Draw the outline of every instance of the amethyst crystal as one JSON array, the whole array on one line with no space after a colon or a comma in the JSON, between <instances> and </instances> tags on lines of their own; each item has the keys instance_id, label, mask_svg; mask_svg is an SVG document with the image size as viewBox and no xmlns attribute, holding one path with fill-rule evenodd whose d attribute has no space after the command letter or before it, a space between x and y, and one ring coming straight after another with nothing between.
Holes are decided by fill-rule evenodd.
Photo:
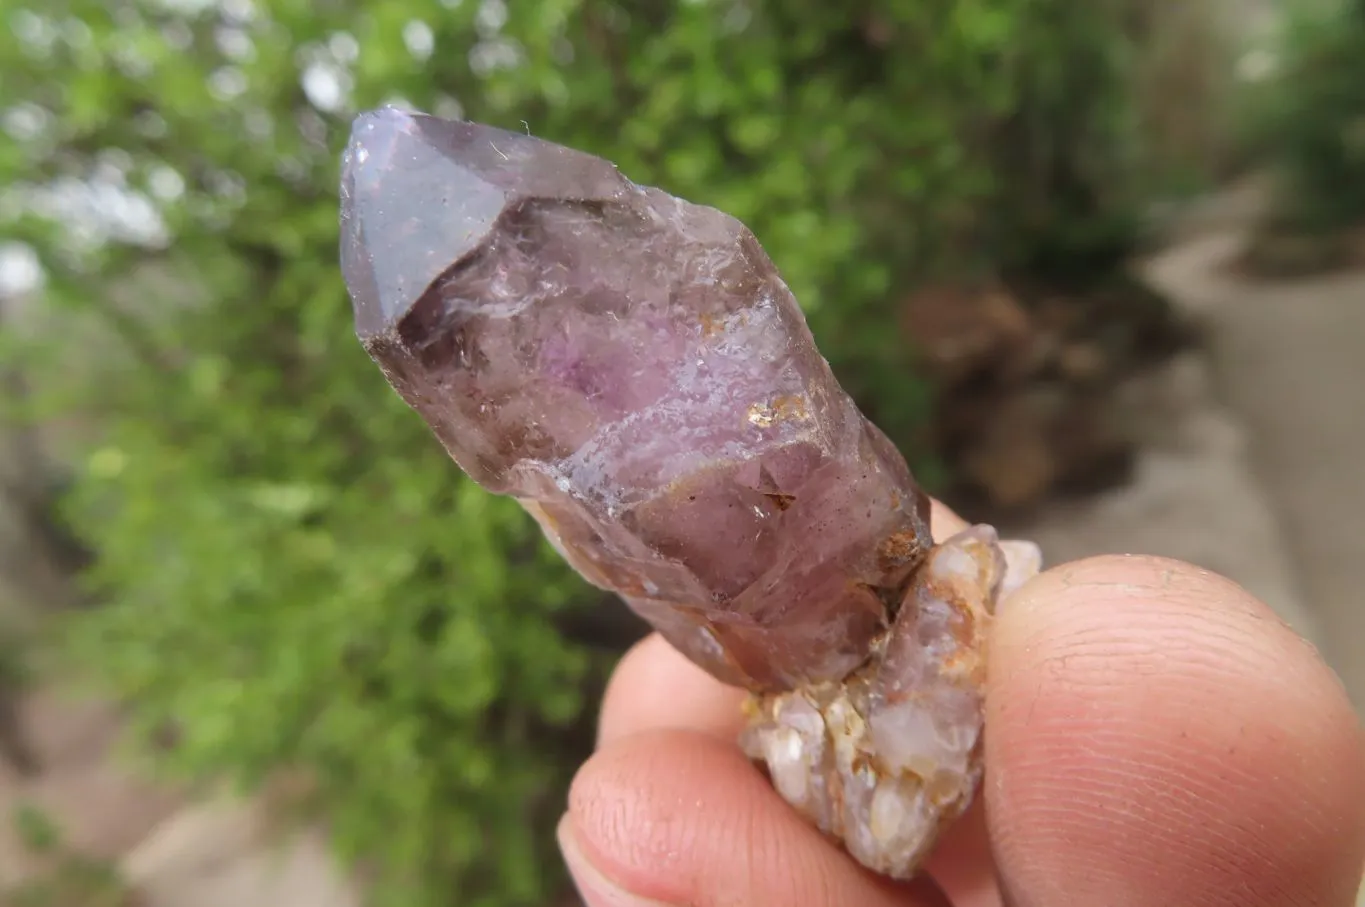
<instances>
[{"instance_id":1,"label":"amethyst crystal","mask_svg":"<svg viewBox=\"0 0 1365 907\"><path fill-rule=\"evenodd\" d=\"M514 497L536 518L555 547L590 582L617 593L676 647L714 676L759 694L745 747L769 764L781 793L870 865L897 876L909 873L942 819L966 804L975 783L980 719L980 671L947 675L941 659L960 649L977 661L979 633L1007 572L993 532L983 526L969 544L931 555L927 500L891 442L861 415L820 356L795 300L752 234L733 217L630 182L605 160L518 133L387 109L360 115L343 158L341 259L361 341L399 394L423 417L455 461L484 488ZM886 857L855 842L883 802L852 787L868 764L899 786L890 795L908 810ZM829 709L859 716L867 732L861 748L878 759L855 770L831 755L843 732L830 723ZM798 700L806 706L805 738L788 732ZM900 716L891 731L878 731L877 710ZM789 756L807 768L801 796ZM874 754L882 745L917 751ZM952 613L935 617L930 598Z\"/></svg>"}]
</instances>

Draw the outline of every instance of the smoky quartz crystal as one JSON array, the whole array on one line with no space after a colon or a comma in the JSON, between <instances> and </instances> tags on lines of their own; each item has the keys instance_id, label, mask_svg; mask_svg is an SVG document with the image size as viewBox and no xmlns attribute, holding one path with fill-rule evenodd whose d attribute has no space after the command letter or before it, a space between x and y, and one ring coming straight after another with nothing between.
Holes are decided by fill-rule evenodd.
<instances>
[{"instance_id":1,"label":"smoky quartz crystal","mask_svg":"<svg viewBox=\"0 0 1365 907\"><path fill-rule=\"evenodd\" d=\"M869 866L893 876L911 875L941 826L969 803L979 775L983 638L997 598L1038 568L1036 549L1026 543L1000 543L990 527L978 527L936 548L929 533L929 504L896 448L859 412L818 351L796 300L751 232L731 216L631 182L606 160L521 133L386 108L358 116L342 161L341 262L362 343L395 390L423 418L457 464L484 488L519 500L563 557L587 580L618 595L678 649L713 676L754 693L743 747L767 768L780 794Z\"/></svg>"}]
</instances>

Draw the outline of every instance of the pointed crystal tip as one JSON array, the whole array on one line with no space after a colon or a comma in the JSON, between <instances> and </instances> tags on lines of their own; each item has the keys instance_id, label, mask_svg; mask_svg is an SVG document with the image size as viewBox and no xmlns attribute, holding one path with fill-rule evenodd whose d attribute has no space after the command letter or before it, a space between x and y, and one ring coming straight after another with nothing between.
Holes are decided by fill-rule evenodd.
<instances>
[{"instance_id":1,"label":"pointed crystal tip","mask_svg":"<svg viewBox=\"0 0 1365 907\"><path fill-rule=\"evenodd\" d=\"M364 338L388 330L444 271L479 244L506 204L506 190L490 183L451 154L452 132L476 129L472 124L454 124L388 107L357 116L342 160L341 211L341 265L352 299L357 333Z\"/></svg>"},{"instance_id":2,"label":"pointed crystal tip","mask_svg":"<svg viewBox=\"0 0 1365 907\"><path fill-rule=\"evenodd\" d=\"M357 115L342 160L341 201L341 266L354 308L356 330L363 340L393 329L438 278L485 243L504 211L528 199L550 198L606 201L619 198L632 187L608 161L529 136L471 122L447 120L387 107Z\"/></svg>"}]
</instances>

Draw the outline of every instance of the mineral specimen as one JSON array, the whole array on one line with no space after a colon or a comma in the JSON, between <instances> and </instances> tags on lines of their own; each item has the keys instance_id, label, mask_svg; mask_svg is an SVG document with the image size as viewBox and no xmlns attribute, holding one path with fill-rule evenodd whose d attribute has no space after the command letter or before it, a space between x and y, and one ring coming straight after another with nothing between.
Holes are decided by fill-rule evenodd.
<instances>
[{"instance_id":1,"label":"mineral specimen","mask_svg":"<svg viewBox=\"0 0 1365 907\"><path fill-rule=\"evenodd\" d=\"M896 449L856 408L821 357L791 293L752 234L738 220L629 181L605 160L519 133L386 108L358 116L343 158L341 265L354 305L357 334L396 391L422 416L454 460L483 487L515 498L537 519L551 543L590 582L617 593L679 650L715 677L754 693L744 749L767 766L778 792L867 865L894 877L912 874L940 828L969 803L979 775L984 636L997 598L1037 568L1037 551L1026 543L999 543L990 527L978 527L933 548L928 503Z\"/></svg>"}]
</instances>

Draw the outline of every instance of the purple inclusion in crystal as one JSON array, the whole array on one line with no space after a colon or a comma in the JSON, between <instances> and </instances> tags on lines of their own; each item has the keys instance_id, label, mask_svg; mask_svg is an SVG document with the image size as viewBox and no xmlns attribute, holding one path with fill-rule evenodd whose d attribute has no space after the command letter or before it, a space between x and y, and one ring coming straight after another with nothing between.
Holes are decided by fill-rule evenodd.
<instances>
[{"instance_id":1,"label":"purple inclusion in crystal","mask_svg":"<svg viewBox=\"0 0 1365 907\"><path fill-rule=\"evenodd\" d=\"M518 133L385 108L358 116L344 157L341 255L359 337L397 392L421 415L457 463L486 489L515 497L538 521L556 548L589 581L619 594L678 648L721 680L762 691L842 678L867 659L871 642L885 630L930 542L927 501L892 444L860 414L820 356L795 300L752 234L733 217L630 182L605 160Z\"/></svg>"}]
</instances>

